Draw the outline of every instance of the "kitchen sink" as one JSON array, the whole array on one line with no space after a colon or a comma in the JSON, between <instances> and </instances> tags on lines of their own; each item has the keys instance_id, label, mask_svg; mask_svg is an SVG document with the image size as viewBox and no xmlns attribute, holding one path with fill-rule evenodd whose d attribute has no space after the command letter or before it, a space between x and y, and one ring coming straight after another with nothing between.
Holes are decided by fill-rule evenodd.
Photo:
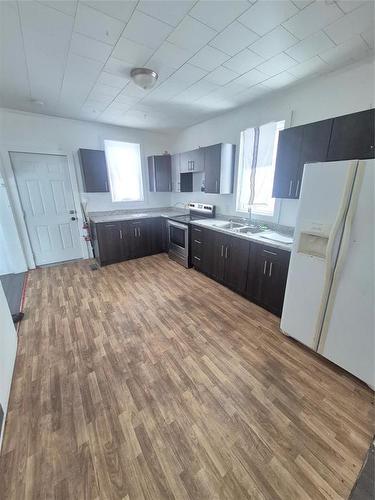
<instances>
[{"instance_id":1,"label":"kitchen sink","mask_svg":"<svg viewBox=\"0 0 375 500\"><path fill-rule=\"evenodd\" d=\"M263 231L266 230L262 228L257 226L244 226L246 227L242 227L237 230L240 233L248 233L255 234Z\"/></svg>"},{"instance_id":2,"label":"kitchen sink","mask_svg":"<svg viewBox=\"0 0 375 500\"><path fill-rule=\"evenodd\" d=\"M219 227L225 229L238 229L244 227L244 225L240 223L232 222L226 222L228 223L212 224L215 227Z\"/></svg>"}]
</instances>

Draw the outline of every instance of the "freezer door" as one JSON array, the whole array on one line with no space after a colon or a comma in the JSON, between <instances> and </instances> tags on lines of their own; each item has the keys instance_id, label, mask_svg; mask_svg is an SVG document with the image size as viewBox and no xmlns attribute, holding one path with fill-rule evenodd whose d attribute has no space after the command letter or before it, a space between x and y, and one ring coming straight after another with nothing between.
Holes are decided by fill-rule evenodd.
<instances>
[{"instance_id":1,"label":"freezer door","mask_svg":"<svg viewBox=\"0 0 375 500\"><path fill-rule=\"evenodd\" d=\"M374 209L374 182L375 160L360 161L352 197L333 280L322 332L319 345L318 352L356 376L374 388L375 384L375 359L374 288L375 275L374 270Z\"/></svg>"},{"instance_id":2,"label":"freezer door","mask_svg":"<svg viewBox=\"0 0 375 500\"><path fill-rule=\"evenodd\" d=\"M283 332L295 338L306 345L316 350L336 259L346 211L350 198L350 193L358 162L354 161L305 164L294 241L290 263L281 322L281 328Z\"/></svg>"}]
</instances>

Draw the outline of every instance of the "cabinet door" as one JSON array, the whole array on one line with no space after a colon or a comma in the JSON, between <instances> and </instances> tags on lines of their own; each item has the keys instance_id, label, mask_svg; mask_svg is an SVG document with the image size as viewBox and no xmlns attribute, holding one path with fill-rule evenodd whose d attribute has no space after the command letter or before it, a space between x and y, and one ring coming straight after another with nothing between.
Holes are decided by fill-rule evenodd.
<instances>
[{"instance_id":1,"label":"cabinet door","mask_svg":"<svg viewBox=\"0 0 375 500\"><path fill-rule=\"evenodd\" d=\"M78 156L80 161L82 176L84 191L87 192L108 192L109 189L106 160L104 151L87 149L78 149Z\"/></svg>"},{"instance_id":2,"label":"cabinet door","mask_svg":"<svg viewBox=\"0 0 375 500\"><path fill-rule=\"evenodd\" d=\"M189 157L190 165L189 163L190 171L195 172L202 172L204 169L204 148L198 148L188 153Z\"/></svg>"},{"instance_id":3,"label":"cabinet door","mask_svg":"<svg viewBox=\"0 0 375 500\"><path fill-rule=\"evenodd\" d=\"M225 249L228 243L229 237L219 232L215 231L211 231L212 233L210 259L211 257L211 267L210 274L213 279L222 283L224 282L225 268Z\"/></svg>"},{"instance_id":4,"label":"cabinet door","mask_svg":"<svg viewBox=\"0 0 375 500\"><path fill-rule=\"evenodd\" d=\"M121 222L122 240L122 259L125 260L130 259L135 257L136 249L136 244L134 228L131 222L127 221Z\"/></svg>"},{"instance_id":5,"label":"cabinet door","mask_svg":"<svg viewBox=\"0 0 375 500\"><path fill-rule=\"evenodd\" d=\"M295 197L299 197L300 190L304 167L305 164L315 162L326 161L333 122L333 119L326 120L312 123L303 126L303 136L298 170L296 179L296 183L294 186L294 193Z\"/></svg>"},{"instance_id":6,"label":"cabinet door","mask_svg":"<svg viewBox=\"0 0 375 500\"><path fill-rule=\"evenodd\" d=\"M290 256L289 252L259 245L253 244L250 252L249 265L249 271L247 289L247 295L255 302L276 315L281 316L288 270Z\"/></svg>"},{"instance_id":7,"label":"cabinet door","mask_svg":"<svg viewBox=\"0 0 375 500\"><path fill-rule=\"evenodd\" d=\"M296 188L298 176L300 155L303 136L303 127L292 127L284 130L280 132L279 136L276 162L272 196L276 198L299 198L296 195Z\"/></svg>"},{"instance_id":8,"label":"cabinet door","mask_svg":"<svg viewBox=\"0 0 375 500\"><path fill-rule=\"evenodd\" d=\"M180 176L180 154L175 154L171 156L171 164L172 186L172 191L175 192L179 192L181 191Z\"/></svg>"},{"instance_id":9,"label":"cabinet door","mask_svg":"<svg viewBox=\"0 0 375 500\"><path fill-rule=\"evenodd\" d=\"M121 261L123 257L122 250L122 240L121 223L101 223L97 225L97 233L98 243L100 258L100 262L104 264L109 263Z\"/></svg>"},{"instance_id":10,"label":"cabinet door","mask_svg":"<svg viewBox=\"0 0 375 500\"><path fill-rule=\"evenodd\" d=\"M190 152L185 152L180 154L180 173L187 173L191 171L190 164L191 166L190 159Z\"/></svg>"},{"instance_id":11,"label":"cabinet door","mask_svg":"<svg viewBox=\"0 0 375 500\"><path fill-rule=\"evenodd\" d=\"M204 148L204 161L205 183L205 193L220 193L220 180L221 158L221 144L209 146Z\"/></svg>"},{"instance_id":12,"label":"cabinet door","mask_svg":"<svg viewBox=\"0 0 375 500\"><path fill-rule=\"evenodd\" d=\"M191 242L192 264L195 268L204 273L211 276L211 271L213 248L214 242L212 236L214 232L205 228L193 226L191 232Z\"/></svg>"},{"instance_id":13,"label":"cabinet door","mask_svg":"<svg viewBox=\"0 0 375 500\"><path fill-rule=\"evenodd\" d=\"M148 157L149 186L150 192L169 192L172 190L171 167L171 155L160 155Z\"/></svg>"},{"instance_id":14,"label":"cabinet door","mask_svg":"<svg viewBox=\"0 0 375 500\"><path fill-rule=\"evenodd\" d=\"M375 121L374 109L364 111L334 118L330 143L328 153L328 161L355 159L367 159L374 158L374 119Z\"/></svg>"},{"instance_id":15,"label":"cabinet door","mask_svg":"<svg viewBox=\"0 0 375 500\"><path fill-rule=\"evenodd\" d=\"M154 218L150 219L149 226L149 254L153 255L162 252L164 248L163 236L163 226L164 220L161 218Z\"/></svg>"},{"instance_id":16,"label":"cabinet door","mask_svg":"<svg viewBox=\"0 0 375 500\"><path fill-rule=\"evenodd\" d=\"M229 237L224 251L225 265L225 270L224 281L225 285L239 293L244 293L246 288L249 251L249 242L238 237Z\"/></svg>"}]
</instances>

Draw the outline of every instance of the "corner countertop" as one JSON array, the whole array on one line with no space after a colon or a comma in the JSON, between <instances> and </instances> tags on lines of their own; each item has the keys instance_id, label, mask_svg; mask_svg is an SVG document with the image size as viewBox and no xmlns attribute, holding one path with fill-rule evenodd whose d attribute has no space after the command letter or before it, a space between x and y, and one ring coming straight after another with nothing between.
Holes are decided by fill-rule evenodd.
<instances>
[{"instance_id":1,"label":"corner countertop","mask_svg":"<svg viewBox=\"0 0 375 500\"><path fill-rule=\"evenodd\" d=\"M146 218L169 217L189 214L188 210L181 209L169 207L164 208L154 209L145 209L141 211L129 210L106 211L100 212L90 212L87 217L94 223L118 222L123 221Z\"/></svg>"},{"instance_id":2,"label":"corner countertop","mask_svg":"<svg viewBox=\"0 0 375 500\"><path fill-rule=\"evenodd\" d=\"M240 233L215 225L221 222L225 223L229 221L223 219L223 220L217 218L215 219L193 221L192 224L198 226L204 227L235 237L259 243L263 245L291 252L293 241L293 236L277 230L278 229L269 229L255 234L249 233ZM280 241L275 241L269 238L274 238L281 237L281 239L292 239L291 243L287 243Z\"/></svg>"}]
</instances>

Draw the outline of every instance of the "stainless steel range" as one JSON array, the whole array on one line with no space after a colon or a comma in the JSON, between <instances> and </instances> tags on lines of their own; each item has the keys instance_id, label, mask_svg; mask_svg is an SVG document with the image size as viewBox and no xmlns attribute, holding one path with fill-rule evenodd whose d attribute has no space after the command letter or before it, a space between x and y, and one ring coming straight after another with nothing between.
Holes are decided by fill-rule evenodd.
<instances>
[{"instance_id":1,"label":"stainless steel range","mask_svg":"<svg viewBox=\"0 0 375 500\"><path fill-rule=\"evenodd\" d=\"M167 222L168 226L168 251L169 257L184 266L189 267L191 266L190 257L190 227L191 221L208 218L213 218L215 215L215 206L201 203L189 203L189 214L185 215L170 217Z\"/></svg>"}]
</instances>

